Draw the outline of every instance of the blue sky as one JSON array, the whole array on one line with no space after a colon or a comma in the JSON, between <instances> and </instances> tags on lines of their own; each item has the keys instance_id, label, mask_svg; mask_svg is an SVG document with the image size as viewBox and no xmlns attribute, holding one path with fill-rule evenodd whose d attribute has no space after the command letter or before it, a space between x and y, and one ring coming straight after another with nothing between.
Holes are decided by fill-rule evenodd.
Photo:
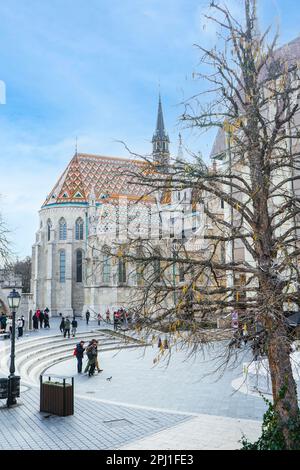
<instances>
[{"instance_id":1,"label":"blue sky","mask_svg":"<svg viewBox=\"0 0 300 470\"><path fill-rule=\"evenodd\" d=\"M151 140L156 118L159 81L161 90L165 120L172 144L171 149L176 154L179 128L178 118L182 110L181 101L201 90L204 84L192 78L193 72L198 70L199 55L193 44L213 45L216 39L215 28L204 21L203 13L207 12L208 0L2 0L0 4L0 79L6 83L6 105L0 105L0 141L1 145L0 164L0 208L10 228L14 251L21 257L31 254L31 248L38 225L38 211L45 198L74 153L76 136L78 136L78 151L128 157L125 149L116 140L124 140L132 150L142 154L151 152ZM279 25L282 44L300 35L300 17L299 0L258 0L262 28L270 23ZM193 151L209 155L214 135L200 136L196 132L182 131L185 145ZM240 16L242 0L228 0L234 13Z\"/></svg>"}]
</instances>

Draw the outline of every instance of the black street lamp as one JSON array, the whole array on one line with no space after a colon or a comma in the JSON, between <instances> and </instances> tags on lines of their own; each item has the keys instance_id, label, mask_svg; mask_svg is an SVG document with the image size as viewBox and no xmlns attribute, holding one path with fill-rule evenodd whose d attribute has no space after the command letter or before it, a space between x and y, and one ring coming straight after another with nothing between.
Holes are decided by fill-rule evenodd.
<instances>
[{"instance_id":1,"label":"black street lamp","mask_svg":"<svg viewBox=\"0 0 300 470\"><path fill-rule=\"evenodd\" d=\"M19 293L14 289L13 289L8 296L8 304L10 309L12 313L12 320L11 343L11 355L10 370L10 374L8 378L8 390L7 407L17 404L16 397L20 395L18 393L19 391L20 377L15 377L15 331L16 327L15 323L16 317L16 311L19 306L21 297Z\"/></svg>"}]
</instances>

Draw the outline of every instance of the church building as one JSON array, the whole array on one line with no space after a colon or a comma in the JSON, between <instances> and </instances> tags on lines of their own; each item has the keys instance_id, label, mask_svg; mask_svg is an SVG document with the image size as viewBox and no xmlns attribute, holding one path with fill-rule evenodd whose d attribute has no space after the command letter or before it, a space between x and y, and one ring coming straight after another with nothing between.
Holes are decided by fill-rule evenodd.
<instances>
[{"instance_id":1,"label":"church building","mask_svg":"<svg viewBox=\"0 0 300 470\"><path fill-rule=\"evenodd\" d=\"M145 188L127 174L142 171L145 164L142 160L137 160L80 153L76 152L70 162L41 207L39 214L40 224L32 252L32 277L33 309L49 307L51 315L82 315L88 308L93 315L129 305L134 288L139 287L139 276L134 266L127 266L120 256L119 263L106 254L105 247L119 241L124 227L128 230L128 225L131 220L136 233L142 227L158 226L153 219L156 201L154 196L148 196ZM152 140L154 162L160 167L165 167L170 164L169 137L165 130L161 100L159 96L158 112L156 128Z\"/></svg>"}]
</instances>

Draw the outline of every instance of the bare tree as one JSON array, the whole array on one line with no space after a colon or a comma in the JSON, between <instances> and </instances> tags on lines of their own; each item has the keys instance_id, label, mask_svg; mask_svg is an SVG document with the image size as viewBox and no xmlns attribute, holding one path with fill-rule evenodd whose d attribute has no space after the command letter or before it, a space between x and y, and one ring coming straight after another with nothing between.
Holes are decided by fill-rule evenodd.
<instances>
[{"instance_id":1,"label":"bare tree","mask_svg":"<svg viewBox=\"0 0 300 470\"><path fill-rule=\"evenodd\" d=\"M11 248L10 249L9 235L9 231L5 222L3 219L1 213L0 215L0 267L2 268L6 268L10 262Z\"/></svg>"},{"instance_id":2,"label":"bare tree","mask_svg":"<svg viewBox=\"0 0 300 470\"><path fill-rule=\"evenodd\" d=\"M299 309L299 224L300 201L297 189L300 178L299 151L299 100L300 84L298 63L282 50L276 50L277 37L267 45L268 32L258 34L254 0L245 0L245 22L241 23L234 18L227 7L211 2L212 16L206 18L218 24L223 49L207 49L197 46L201 53L204 72L199 74L199 78L208 83L208 99L202 93L186 102L182 120L184 124L197 129L201 132L214 127L219 129L218 138L222 144L219 148L219 156L223 163L210 169L199 157L192 161L178 159L167 168L145 159L145 170L138 173L129 170L128 177L147 189L161 201L169 193L190 189L192 196L191 204L200 204L200 209L209 222L201 236L202 244L197 248L197 234L192 234L193 244L188 247L186 239L165 238L162 232L157 239L137 236L131 237L116 249L110 249L108 255L122 258L138 273L140 284L132 304L138 329L149 332L154 328L166 328L176 342L187 344L193 351L211 339L204 323L226 312L239 311L243 322L247 325L250 338L255 336L254 325L259 322L263 330L263 340L269 363L274 403L280 429L287 449L300 448L299 415L296 387L290 360L291 338L286 320L287 310ZM237 243L244 248L244 259L235 260L234 248ZM221 213L217 208L222 200L225 204L225 212ZM225 246L226 256L221 256Z\"/></svg>"},{"instance_id":3,"label":"bare tree","mask_svg":"<svg viewBox=\"0 0 300 470\"><path fill-rule=\"evenodd\" d=\"M30 293L31 285L30 286L31 276L31 265L32 267L31 257L27 256L26 258L22 260L18 260L12 263L10 267L12 272L16 275L18 275L22 276L22 289L24 293Z\"/></svg>"}]
</instances>

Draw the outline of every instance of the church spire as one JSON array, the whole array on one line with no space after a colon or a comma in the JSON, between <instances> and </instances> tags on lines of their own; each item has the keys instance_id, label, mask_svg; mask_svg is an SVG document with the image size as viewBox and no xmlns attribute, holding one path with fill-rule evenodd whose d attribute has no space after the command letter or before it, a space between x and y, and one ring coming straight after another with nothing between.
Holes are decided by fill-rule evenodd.
<instances>
[{"instance_id":1,"label":"church spire","mask_svg":"<svg viewBox=\"0 0 300 470\"><path fill-rule=\"evenodd\" d=\"M157 118L156 129L153 135L152 141L153 149L153 160L161 166L168 166L170 158L169 147L169 137L165 130L164 124L163 113L162 109L161 96L159 92L159 96L158 111Z\"/></svg>"}]
</instances>

